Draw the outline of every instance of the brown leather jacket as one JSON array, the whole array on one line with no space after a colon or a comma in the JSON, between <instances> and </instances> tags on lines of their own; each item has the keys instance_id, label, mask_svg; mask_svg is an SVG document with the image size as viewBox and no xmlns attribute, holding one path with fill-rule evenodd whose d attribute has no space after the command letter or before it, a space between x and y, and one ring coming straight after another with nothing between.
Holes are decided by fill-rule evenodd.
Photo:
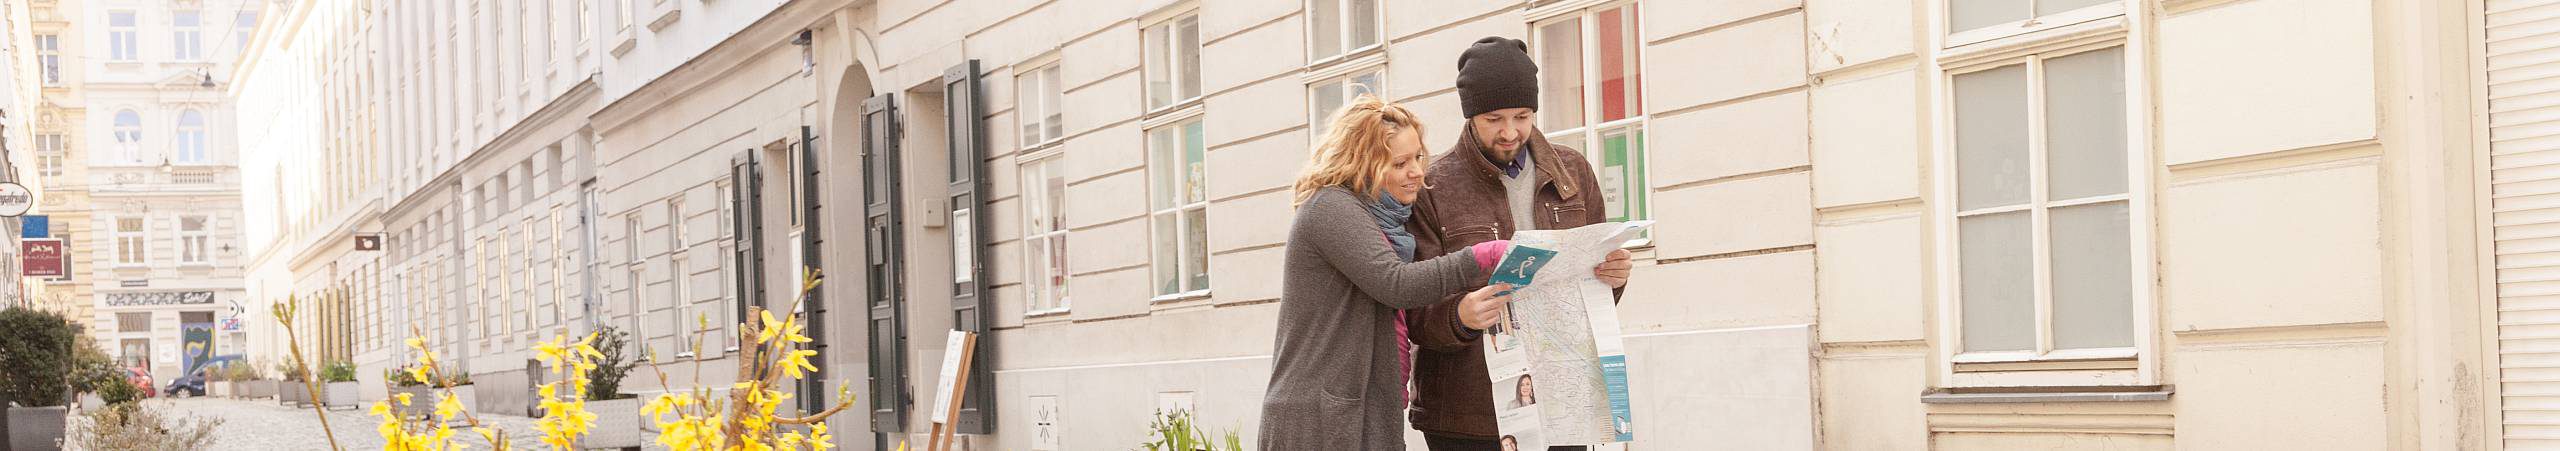
<instances>
[{"instance_id":1,"label":"brown leather jacket","mask_svg":"<svg viewBox=\"0 0 2560 451\"><path fill-rule=\"evenodd\" d=\"M1409 416L1414 428L1429 434L1485 439L1497 437L1494 403L1478 331L1469 330L1458 321L1459 294L1427 307L1406 312L1412 340L1422 348L1414 357L1415 398ZM1499 169L1485 158L1470 126L1463 125L1458 143L1432 163L1407 228L1416 236L1416 257L1437 256L1496 239L1509 239L1516 230ZM1535 194L1534 230L1566 229L1608 221L1595 172L1578 151L1550 144L1534 132L1525 151L1533 163ZM1469 286L1482 285L1485 281L1480 274Z\"/></svg>"}]
</instances>

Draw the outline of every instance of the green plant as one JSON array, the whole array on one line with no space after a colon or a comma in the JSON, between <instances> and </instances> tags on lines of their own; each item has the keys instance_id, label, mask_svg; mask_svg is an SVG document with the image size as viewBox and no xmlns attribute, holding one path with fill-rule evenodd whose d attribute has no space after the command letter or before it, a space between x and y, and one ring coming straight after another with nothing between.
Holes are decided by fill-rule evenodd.
<instances>
[{"instance_id":1,"label":"green plant","mask_svg":"<svg viewBox=\"0 0 2560 451\"><path fill-rule=\"evenodd\" d=\"M0 377L0 396L25 406L55 406L64 404L63 394L70 385L75 355L71 348L77 332L67 320L59 314L16 307L0 310L0 373L10 377Z\"/></svg>"},{"instance_id":2,"label":"green plant","mask_svg":"<svg viewBox=\"0 0 2560 451\"><path fill-rule=\"evenodd\" d=\"M1141 444L1141 449L1153 451L1245 451L1239 434L1232 429L1223 432L1223 446L1211 441L1207 432L1197 428L1192 413L1187 410L1176 410L1171 413L1158 411L1152 423L1149 441Z\"/></svg>"},{"instance_id":3,"label":"green plant","mask_svg":"<svg viewBox=\"0 0 2560 451\"><path fill-rule=\"evenodd\" d=\"M283 380L291 382L303 382L309 380L310 371L307 367L291 362L280 362L275 365L275 372L280 375Z\"/></svg>"},{"instance_id":4,"label":"green plant","mask_svg":"<svg viewBox=\"0 0 2560 451\"><path fill-rule=\"evenodd\" d=\"M141 399L144 394L141 388L137 387L120 376L110 379L103 379L93 380L89 388L100 397L102 401L110 405L118 405L130 403Z\"/></svg>"},{"instance_id":5,"label":"green plant","mask_svg":"<svg viewBox=\"0 0 2560 451\"><path fill-rule=\"evenodd\" d=\"M262 380L262 376L255 365L235 362L225 364L220 373L223 380L236 382Z\"/></svg>"},{"instance_id":6,"label":"green plant","mask_svg":"<svg viewBox=\"0 0 2560 451\"><path fill-rule=\"evenodd\" d=\"M355 382L355 366L351 362L330 362L322 368L320 375L323 382Z\"/></svg>"},{"instance_id":7,"label":"green plant","mask_svg":"<svg viewBox=\"0 0 2560 451\"><path fill-rule=\"evenodd\" d=\"M81 413L87 419L85 427L74 428L68 442L76 445L73 449L166 451L212 449L212 432L223 422L219 419L170 418L167 413L138 403L127 403Z\"/></svg>"},{"instance_id":8,"label":"green plant","mask_svg":"<svg viewBox=\"0 0 2560 451\"><path fill-rule=\"evenodd\" d=\"M619 388L624 378L637 364L626 352L628 333L611 326L603 326L594 332L595 349L601 354L601 358L595 359L593 367L585 370L590 387L587 397L589 401L629 398L636 396L619 393Z\"/></svg>"}]
</instances>

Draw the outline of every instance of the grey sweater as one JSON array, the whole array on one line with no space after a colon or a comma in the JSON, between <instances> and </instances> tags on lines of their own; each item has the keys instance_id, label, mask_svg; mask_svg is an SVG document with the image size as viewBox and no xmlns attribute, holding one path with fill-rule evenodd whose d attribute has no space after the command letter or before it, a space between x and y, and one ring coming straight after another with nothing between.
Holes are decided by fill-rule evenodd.
<instances>
[{"instance_id":1,"label":"grey sweater","mask_svg":"<svg viewBox=\"0 0 2560 451\"><path fill-rule=\"evenodd\" d=\"M1444 296L1473 288L1468 281L1482 277L1470 249L1407 264L1394 253L1356 196L1341 188L1323 188L1300 206L1288 237L1273 367L1263 406L1258 449L1274 451L1307 450L1404 450L1403 383L1393 322L1396 310L1422 307L1440 301Z\"/></svg>"}]
</instances>

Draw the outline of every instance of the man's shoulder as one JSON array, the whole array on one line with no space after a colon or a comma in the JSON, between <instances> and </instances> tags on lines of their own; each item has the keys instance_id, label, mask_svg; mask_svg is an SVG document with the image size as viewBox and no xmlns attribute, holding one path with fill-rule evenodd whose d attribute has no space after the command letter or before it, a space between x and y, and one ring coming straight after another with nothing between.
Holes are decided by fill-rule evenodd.
<instances>
[{"instance_id":1,"label":"man's shoulder","mask_svg":"<svg viewBox=\"0 0 2560 451\"><path fill-rule=\"evenodd\" d=\"M1583 153L1577 149L1571 147L1550 142L1545 147L1553 159L1568 168L1578 169L1586 174L1590 171L1590 167Z\"/></svg>"}]
</instances>

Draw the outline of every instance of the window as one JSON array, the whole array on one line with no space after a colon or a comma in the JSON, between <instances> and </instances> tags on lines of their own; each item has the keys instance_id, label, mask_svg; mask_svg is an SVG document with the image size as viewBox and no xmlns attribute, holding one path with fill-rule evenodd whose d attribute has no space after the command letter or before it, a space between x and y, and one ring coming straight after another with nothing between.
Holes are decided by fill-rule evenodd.
<instances>
[{"instance_id":1,"label":"window","mask_svg":"<svg viewBox=\"0 0 2560 451\"><path fill-rule=\"evenodd\" d=\"M1642 91L1639 17L1637 4L1629 3L1568 14L1536 25L1533 51L1542 68L1540 126L1550 142L1582 152L1595 167L1606 214L1612 222L1649 218L1649 187L1645 166L1645 114Z\"/></svg>"},{"instance_id":2,"label":"window","mask_svg":"<svg viewBox=\"0 0 2560 451\"><path fill-rule=\"evenodd\" d=\"M697 310L690 282L692 274L687 251L685 206L681 194L666 201L665 207L668 218L666 258L670 269L669 280L671 296L675 310L675 340L682 344L682 349L677 350L679 356L690 356L699 343L692 342L701 335L693 332L706 325L694 314Z\"/></svg>"},{"instance_id":3,"label":"window","mask_svg":"<svg viewBox=\"0 0 2560 451\"><path fill-rule=\"evenodd\" d=\"M1144 30L1146 93L1148 109L1155 110L1181 104L1201 96L1200 37L1199 16L1195 13L1189 13L1148 27Z\"/></svg>"},{"instance_id":4,"label":"window","mask_svg":"<svg viewBox=\"0 0 2560 451\"><path fill-rule=\"evenodd\" d=\"M141 368L147 365L150 350L149 339L143 338L129 338L120 340L121 353L120 362L123 366L131 368Z\"/></svg>"},{"instance_id":5,"label":"window","mask_svg":"<svg viewBox=\"0 0 2560 451\"><path fill-rule=\"evenodd\" d=\"M2129 156L2124 52L2121 46L2064 54L2041 54L1951 72L1956 245L1961 362L2052 358L2131 357L2134 349L2133 268L2129 180L2136 165Z\"/></svg>"},{"instance_id":6,"label":"window","mask_svg":"<svg viewBox=\"0 0 2560 451\"><path fill-rule=\"evenodd\" d=\"M595 22L593 10L593 0L576 0L578 42L583 43L587 42L589 38L595 34ZM582 44L579 48L585 48Z\"/></svg>"},{"instance_id":7,"label":"window","mask_svg":"<svg viewBox=\"0 0 2560 451\"><path fill-rule=\"evenodd\" d=\"M1946 4L1949 35L1946 44L1953 46L1973 43L2121 15L2123 11L2123 0L1948 0Z\"/></svg>"},{"instance_id":8,"label":"window","mask_svg":"<svg viewBox=\"0 0 2560 451\"><path fill-rule=\"evenodd\" d=\"M118 327L118 332L130 333L139 332L149 332L151 328L151 312L121 312L116 314Z\"/></svg>"},{"instance_id":9,"label":"window","mask_svg":"<svg viewBox=\"0 0 2560 451\"><path fill-rule=\"evenodd\" d=\"M616 28L627 32L629 27L634 23L634 17L635 11L639 6L636 0L621 0L621 4L616 10Z\"/></svg>"},{"instance_id":10,"label":"window","mask_svg":"<svg viewBox=\"0 0 2560 451\"><path fill-rule=\"evenodd\" d=\"M67 155L64 139L64 135L47 133L36 135L37 154L39 166L39 176L47 178L60 177L64 172L64 160Z\"/></svg>"},{"instance_id":11,"label":"window","mask_svg":"<svg viewBox=\"0 0 2560 451\"><path fill-rule=\"evenodd\" d=\"M1312 12L1309 21L1309 54L1311 63L1320 63L1340 59L1345 56L1374 48L1380 44L1380 2L1376 0L1308 0L1308 10Z\"/></svg>"},{"instance_id":12,"label":"window","mask_svg":"<svg viewBox=\"0 0 2560 451\"><path fill-rule=\"evenodd\" d=\"M141 265L147 263L147 231L144 218L134 217L115 218L115 235L117 263L121 265Z\"/></svg>"},{"instance_id":13,"label":"window","mask_svg":"<svg viewBox=\"0 0 2560 451\"><path fill-rule=\"evenodd\" d=\"M138 39L136 33L136 13L132 11L109 11L109 30L108 41L111 60L118 62L132 62L138 59Z\"/></svg>"},{"instance_id":14,"label":"window","mask_svg":"<svg viewBox=\"0 0 2560 451\"><path fill-rule=\"evenodd\" d=\"M139 114L131 110L121 110L114 114L114 136L120 156L128 163L142 163L141 148L142 134L141 127L142 121Z\"/></svg>"},{"instance_id":15,"label":"window","mask_svg":"<svg viewBox=\"0 0 2560 451\"><path fill-rule=\"evenodd\" d=\"M235 51L244 52L249 44L259 20L257 12L244 10L236 13L235 18L234 33Z\"/></svg>"},{"instance_id":16,"label":"window","mask_svg":"<svg viewBox=\"0 0 2560 451\"><path fill-rule=\"evenodd\" d=\"M181 246L180 264L211 264L211 231L208 217L204 216L180 216L179 238Z\"/></svg>"},{"instance_id":17,"label":"window","mask_svg":"<svg viewBox=\"0 0 2560 451\"><path fill-rule=\"evenodd\" d=\"M35 39L39 52L39 61L42 79L42 83L46 86L61 86L61 52L59 35L51 34L37 35Z\"/></svg>"},{"instance_id":18,"label":"window","mask_svg":"<svg viewBox=\"0 0 2560 451\"><path fill-rule=\"evenodd\" d=\"M1310 121L1315 139L1321 140L1328 131L1331 117L1352 100L1363 94L1375 94L1382 85L1383 67L1364 69L1357 73L1319 82L1310 86Z\"/></svg>"},{"instance_id":19,"label":"window","mask_svg":"<svg viewBox=\"0 0 2560 451\"><path fill-rule=\"evenodd\" d=\"M205 118L199 110L189 109L182 112L178 121L177 136L177 162L189 164L205 164L210 162L207 147L207 136Z\"/></svg>"},{"instance_id":20,"label":"window","mask_svg":"<svg viewBox=\"0 0 2560 451\"><path fill-rule=\"evenodd\" d=\"M193 10L180 10L172 13L173 59L181 61L198 61L203 59L202 50L201 13Z\"/></svg>"},{"instance_id":21,"label":"window","mask_svg":"<svg viewBox=\"0 0 2560 451\"><path fill-rule=\"evenodd\" d=\"M716 309L710 329L713 343L731 351L739 347L736 334L728 332L728 328L739 323L736 313L742 309L742 297L735 283L728 283L734 280L735 272L739 270L731 259L715 259L720 283L715 283L719 288L721 302ZM738 213L735 202L718 201L718 237L715 241L719 255L728 256L736 255L737 225L736 220ZM716 189L720 199L737 199L736 185L726 181L717 183Z\"/></svg>"},{"instance_id":22,"label":"window","mask_svg":"<svg viewBox=\"0 0 2560 451\"><path fill-rule=\"evenodd\" d=\"M1016 82L1017 86L1016 115L1022 127L1021 138L1023 148L1030 148L1045 145L1063 138L1062 116L1063 106L1059 65L1049 64L1017 73Z\"/></svg>"},{"instance_id":23,"label":"window","mask_svg":"<svg viewBox=\"0 0 2560 451\"><path fill-rule=\"evenodd\" d=\"M1066 239L1068 229L1065 222L1066 182L1062 156L1052 155L1023 165L1020 174L1024 224L1025 283L1029 292L1026 314L1037 314L1064 311L1070 307L1069 301Z\"/></svg>"},{"instance_id":24,"label":"window","mask_svg":"<svg viewBox=\"0 0 2560 451\"><path fill-rule=\"evenodd\" d=\"M644 360L655 356L646 320L649 309L642 296L644 261L641 257L640 245L641 219L639 213L635 212L626 216L625 221L624 251L626 280L624 286L629 307L628 328L639 346L639 354Z\"/></svg>"},{"instance_id":25,"label":"window","mask_svg":"<svg viewBox=\"0 0 2560 451\"><path fill-rule=\"evenodd\" d=\"M1153 264L1159 300L1204 295L1208 287L1208 263L1206 241L1205 147L1202 132L1202 121L1194 118L1187 121L1150 130L1148 134L1151 185L1151 221L1153 225Z\"/></svg>"}]
</instances>

